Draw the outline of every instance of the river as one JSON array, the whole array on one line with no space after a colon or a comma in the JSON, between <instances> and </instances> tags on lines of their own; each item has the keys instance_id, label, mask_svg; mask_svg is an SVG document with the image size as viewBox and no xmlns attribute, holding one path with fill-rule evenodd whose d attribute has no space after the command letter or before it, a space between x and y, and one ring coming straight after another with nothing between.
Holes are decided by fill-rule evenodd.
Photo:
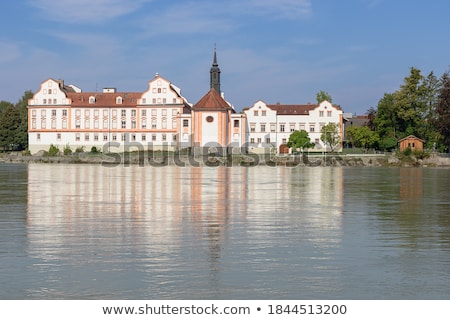
<instances>
[{"instance_id":1,"label":"river","mask_svg":"<svg viewBox=\"0 0 450 320\"><path fill-rule=\"evenodd\" d=\"M384 299L450 299L450 170L442 168L327 167L176 167L126 166L108 167L92 164L0 164L0 299Z\"/></svg>"}]
</instances>

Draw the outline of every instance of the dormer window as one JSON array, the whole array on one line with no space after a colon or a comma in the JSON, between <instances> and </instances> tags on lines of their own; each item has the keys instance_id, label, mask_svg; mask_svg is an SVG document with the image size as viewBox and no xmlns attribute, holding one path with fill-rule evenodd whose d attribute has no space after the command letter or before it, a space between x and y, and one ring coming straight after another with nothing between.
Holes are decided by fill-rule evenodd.
<instances>
[{"instance_id":1,"label":"dormer window","mask_svg":"<svg viewBox=\"0 0 450 320\"><path fill-rule=\"evenodd\" d=\"M96 102L96 98L94 96L90 96L92 97L89 97L89 104L94 104Z\"/></svg>"},{"instance_id":2,"label":"dormer window","mask_svg":"<svg viewBox=\"0 0 450 320\"><path fill-rule=\"evenodd\" d=\"M116 104L122 104L123 102L123 98L119 96L117 97L116 98Z\"/></svg>"}]
</instances>

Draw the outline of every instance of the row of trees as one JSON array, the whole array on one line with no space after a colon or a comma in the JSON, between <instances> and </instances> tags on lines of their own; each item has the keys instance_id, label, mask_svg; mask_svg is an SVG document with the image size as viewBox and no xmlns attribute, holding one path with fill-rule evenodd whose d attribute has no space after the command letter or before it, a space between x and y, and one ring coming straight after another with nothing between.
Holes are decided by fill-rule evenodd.
<instances>
[{"instance_id":1,"label":"row of trees","mask_svg":"<svg viewBox=\"0 0 450 320\"><path fill-rule=\"evenodd\" d=\"M6 151L17 150L24 150L28 148L28 137L27 133L28 127L28 120L27 111L28 99L32 98L33 94L31 91L26 91L21 99L15 104L5 101L0 101L0 150Z\"/></svg>"},{"instance_id":2,"label":"row of trees","mask_svg":"<svg viewBox=\"0 0 450 320\"><path fill-rule=\"evenodd\" d=\"M375 148L389 151L396 148L398 140L410 135L414 135L425 140L425 148L443 151L449 150L450 144L450 76L447 71L438 79L432 71L424 77L419 69L411 68L409 76L405 77L403 83L398 90L392 93L386 93L380 100L376 109L371 108L367 111L368 119L367 125L362 127L350 127L347 131L347 136L354 146L366 148Z\"/></svg>"}]
</instances>

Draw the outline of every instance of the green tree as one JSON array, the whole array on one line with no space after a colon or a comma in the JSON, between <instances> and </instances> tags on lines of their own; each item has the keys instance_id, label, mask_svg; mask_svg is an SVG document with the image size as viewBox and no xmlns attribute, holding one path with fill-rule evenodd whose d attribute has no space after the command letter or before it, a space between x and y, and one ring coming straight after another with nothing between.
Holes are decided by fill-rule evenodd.
<instances>
[{"instance_id":1,"label":"green tree","mask_svg":"<svg viewBox=\"0 0 450 320\"><path fill-rule=\"evenodd\" d=\"M20 148L19 143L20 139L19 132L20 122L21 124L20 111L13 105L11 104L4 109L0 115L0 146L5 150L14 150Z\"/></svg>"},{"instance_id":2,"label":"green tree","mask_svg":"<svg viewBox=\"0 0 450 320\"><path fill-rule=\"evenodd\" d=\"M395 95L387 93L380 100L378 104L376 115L374 122L376 129L380 137L385 137L385 136L397 138L396 137L398 129L398 122L397 109L395 103Z\"/></svg>"},{"instance_id":3,"label":"green tree","mask_svg":"<svg viewBox=\"0 0 450 320\"><path fill-rule=\"evenodd\" d=\"M10 106L12 106L12 103L5 101L0 101L0 114Z\"/></svg>"},{"instance_id":4,"label":"green tree","mask_svg":"<svg viewBox=\"0 0 450 320\"><path fill-rule=\"evenodd\" d=\"M372 147L375 147L379 140L378 134L370 129L370 128L366 126L361 126L363 127L351 127L347 130L347 134L350 139L355 147L358 147L366 149L366 150Z\"/></svg>"},{"instance_id":5,"label":"green tree","mask_svg":"<svg viewBox=\"0 0 450 320\"><path fill-rule=\"evenodd\" d=\"M324 143L330 147L332 153L333 151L334 153L335 148L340 145L341 139L339 132L339 125L340 124L331 122L326 125L322 127L321 139Z\"/></svg>"},{"instance_id":6,"label":"green tree","mask_svg":"<svg viewBox=\"0 0 450 320\"><path fill-rule=\"evenodd\" d=\"M371 107L367 110L367 113L368 119L367 126L370 130L375 131L376 129L375 120L377 112L375 108Z\"/></svg>"},{"instance_id":7,"label":"green tree","mask_svg":"<svg viewBox=\"0 0 450 320\"><path fill-rule=\"evenodd\" d=\"M391 151L397 147L398 141L395 137L390 136L386 136L382 138L380 138L379 145L382 150L387 151Z\"/></svg>"},{"instance_id":8,"label":"green tree","mask_svg":"<svg viewBox=\"0 0 450 320\"><path fill-rule=\"evenodd\" d=\"M20 117L20 123L18 127L17 139L17 143L21 146L21 149L28 149L28 100L33 97L33 92L29 90L25 91L21 99L16 103L16 107L19 111Z\"/></svg>"},{"instance_id":9,"label":"green tree","mask_svg":"<svg viewBox=\"0 0 450 320\"><path fill-rule=\"evenodd\" d=\"M299 149L303 152L303 150L309 148L313 148L315 144L311 142L308 133L304 130L295 130L289 137L289 139L287 143L287 146L296 150Z\"/></svg>"},{"instance_id":10,"label":"green tree","mask_svg":"<svg viewBox=\"0 0 450 320\"><path fill-rule=\"evenodd\" d=\"M423 109L420 115L421 121L419 121L419 125L416 131L421 138L425 140L426 147L431 148L439 143L440 136L439 132L435 126L435 121L437 114L436 109L438 105L439 101L439 96L442 86L442 79L438 79L432 71L423 80L423 102L424 104Z\"/></svg>"},{"instance_id":11,"label":"green tree","mask_svg":"<svg viewBox=\"0 0 450 320\"><path fill-rule=\"evenodd\" d=\"M412 134L419 136L421 136L418 129L422 120L421 116L425 111L426 107L424 102L425 92L424 78L421 74L420 70L415 68L411 68L409 77L405 77L403 85L400 88L395 94L395 100L394 102L396 106L398 118L398 129L402 136L406 136Z\"/></svg>"},{"instance_id":12,"label":"green tree","mask_svg":"<svg viewBox=\"0 0 450 320\"><path fill-rule=\"evenodd\" d=\"M450 150L450 76L448 72L442 76L442 85L438 99L436 110L436 117L433 122L437 130L440 134L442 138L443 143L448 150Z\"/></svg>"},{"instance_id":13,"label":"green tree","mask_svg":"<svg viewBox=\"0 0 450 320\"><path fill-rule=\"evenodd\" d=\"M316 94L316 97L317 103L320 103L324 101L328 101L328 102L332 103L332 97L326 92L322 90Z\"/></svg>"}]
</instances>

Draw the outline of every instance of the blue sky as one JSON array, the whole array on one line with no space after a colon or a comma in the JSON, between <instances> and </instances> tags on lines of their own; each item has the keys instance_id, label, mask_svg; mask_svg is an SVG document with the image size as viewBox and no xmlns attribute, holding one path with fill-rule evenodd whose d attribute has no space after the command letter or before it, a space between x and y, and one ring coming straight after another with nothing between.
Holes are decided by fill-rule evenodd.
<instances>
[{"instance_id":1,"label":"blue sky","mask_svg":"<svg viewBox=\"0 0 450 320\"><path fill-rule=\"evenodd\" d=\"M38 91L40 83L48 78L64 79L67 84L74 84L86 91L100 90L104 87L115 87L120 91L144 91L156 72L182 89L182 94L192 103L197 102L209 89L209 73L215 44L222 75L222 91L238 111L260 99L268 103L300 104L315 101L316 93L323 89L347 112L362 114L371 106L375 107L384 93L397 90L411 67L419 68L425 76L432 71L439 77L450 68L450 0L245 0L171 0L20 0L3 2L0 14L0 100L17 102L26 90Z\"/></svg>"}]
</instances>

